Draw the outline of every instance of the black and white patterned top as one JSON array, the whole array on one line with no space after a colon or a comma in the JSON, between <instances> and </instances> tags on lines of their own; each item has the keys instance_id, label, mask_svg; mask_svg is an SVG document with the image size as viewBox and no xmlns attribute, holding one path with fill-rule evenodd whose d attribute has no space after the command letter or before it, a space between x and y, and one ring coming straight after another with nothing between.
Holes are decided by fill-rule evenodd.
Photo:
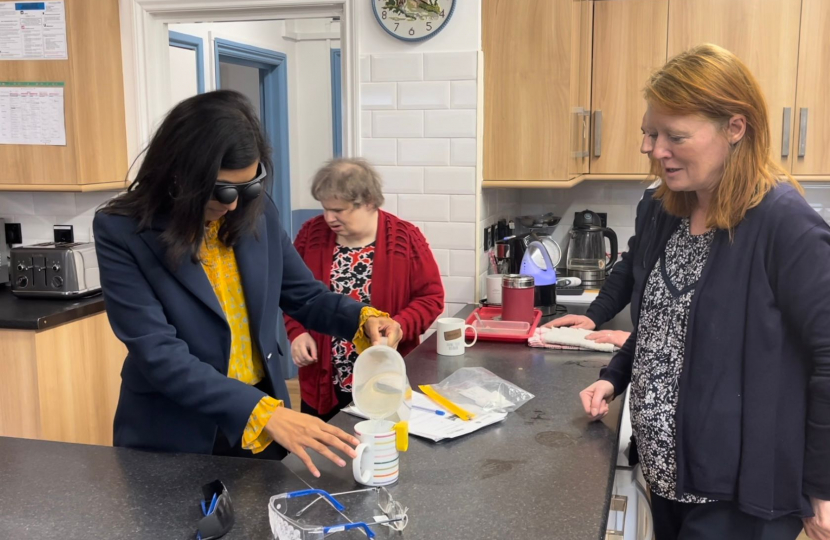
<instances>
[{"instance_id":1,"label":"black and white patterned top","mask_svg":"<svg viewBox=\"0 0 830 540\"><path fill-rule=\"evenodd\" d=\"M691 235L689 219L683 219L668 241L664 253L649 275L641 308L632 374L630 405L632 426L644 475L652 492L667 499L690 503L702 503L710 500L690 494L683 494L679 499L675 493L677 473L675 413L678 399L679 385L683 364L689 312L695 287L709 254L714 231L709 231L701 235Z\"/></svg>"},{"instance_id":2,"label":"black and white patterned top","mask_svg":"<svg viewBox=\"0 0 830 540\"><path fill-rule=\"evenodd\" d=\"M330 277L330 288L333 292L343 294L363 303L370 304L373 266L375 251L375 242L363 247L348 247L336 245L334 251ZM332 346L333 382L344 392L352 392L352 374L354 363L358 355L352 342L337 338L332 338Z\"/></svg>"}]
</instances>

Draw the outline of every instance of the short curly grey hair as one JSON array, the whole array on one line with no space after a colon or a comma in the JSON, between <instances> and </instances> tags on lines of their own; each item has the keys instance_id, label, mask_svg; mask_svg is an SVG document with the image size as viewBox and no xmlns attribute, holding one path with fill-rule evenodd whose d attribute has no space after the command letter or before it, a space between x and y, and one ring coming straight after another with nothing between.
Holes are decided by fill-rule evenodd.
<instances>
[{"instance_id":1,"label":"short curly grey hair","mask_svg":"<svg viewBox=\"0 0 830 540\"><path fill-rule=\"evenodd\" d=\"M361 158L335 158L326 163L315 175L311 188L312 196L318 201L333 198L352 203L357 206L367 204L378 208L382 206L384 202L381 179L376 170L365 160Z\"/></svg>"}]
</instances>

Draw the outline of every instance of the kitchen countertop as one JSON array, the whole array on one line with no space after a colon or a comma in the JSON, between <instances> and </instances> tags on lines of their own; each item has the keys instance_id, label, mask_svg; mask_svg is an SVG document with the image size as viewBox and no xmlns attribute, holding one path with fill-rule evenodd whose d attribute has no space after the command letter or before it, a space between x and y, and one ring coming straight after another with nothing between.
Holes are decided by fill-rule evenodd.
<instances>
[{"instance_id":1,"label":"kitchen countertop","mask_svg":"<svg viewBox=\"0 0 830 540\"><path fill-rule=\"evenodd\" d=\"M462 438L436 444L412 437L409 451L402 456L400 481L389 489L393 496L409 508L410 524L401 535L381 526L373 528L379 538L426 539L603 539L613 481L621 412L620 400L613 401L610 412L600 423L587 421L576 394L596 379L599 368L610 360L610 354L534 349L518 344L480 342L459 357L438 357L434 335L405 358L411 384L436 383L462 366L483 366L537 396L502 422ZM266 507L270 496L311 486L335 492L360 488L351 477L350 466L342 470L312 452L314 459L324 476L315 480L296 457L290 455L282 463L197 455L163 454L124 449L0 437L0 538L105 538L131 540L192 538L200 513L201 485L219 478L230 490L237 518L228 540L271 538ZM346 508L345 514L354 519L372 511L374 501ZM331 423L348 430L359 420L340 412ZM359 530L337 534L343 540L366 538Z\"/></svg>"},{"instance_id":2,"label":"kitchen countertop","mask_svg":"<svg viewBox=\"0 0 830 540\"><path fill-rule=\"evenodd\" d=\"M69 540L111 539L116 540L182 540L195 538L196 524L202 516L199 504L202 485L217 479L224 483L230 494L236 517L235 525L225 540L269 539L270 535L267 507L270 497L282 492L306 489L305 485L280 462L208 456L191 454L160 454L127 449L0 437L0 539L59 538Z\"/></svg>"},{"instance_id":3,"label":"kitchen countertop","mask_svg":"<svg viewBox=\"0 0 830 540\"><path fill-rule=\"evenodd\" d=\"M103 296L99 294L91 297L71 300L57 299L27 298L18 298L11 292L11 288L7 285L0 285L0 329L41 330L47 329L91 315L105 311Z\"/></svg>"},{"instance_id":4,"label":"kitchen countertop","mask_svg":"<svg viewBox=\"0 0 830 540\"><path fill-rule=\"evenodd\" d=\"M407 372L411 385L439 382L461 367L482 366L536 396L500 423L461 438L437 443L411 436L409 451L402 455L399 483L389 488L391 495L409 508L410 522L402 538L503 539L604 539L617 455L622 399L613 401L608 415L600 422L588 422L578 398L578 392L596 380L599 371L613 356L606 353L536 349L519 344L480 341L460 357L437 356L434 334L406 358ZM294 455L282 461L308 484L334 493L356 488L350 471L337 468L318 456L313 458L323 474L319 480L312 477ZM350 432L360 419L341 412L330 422ZM618 322L605 327L626 329L627 311ZM377 537L394 537L394 533L382 528ZM570 306L570 312L584 313L584 308ZM472 309L471 305L458 314L464 318Z\"/></svg>"}]
</instances>

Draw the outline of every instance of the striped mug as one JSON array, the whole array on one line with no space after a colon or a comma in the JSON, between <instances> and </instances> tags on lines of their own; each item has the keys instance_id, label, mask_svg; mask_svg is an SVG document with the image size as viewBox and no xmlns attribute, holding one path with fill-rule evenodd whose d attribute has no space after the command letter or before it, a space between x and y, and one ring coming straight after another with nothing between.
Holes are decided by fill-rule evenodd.
<instances>
[{"instance_id":1,"label":"striped mug","mask_svg":"<svg viewBox=\"0 0 830 540\"><path fill-rule=\"evenodd\" d=\"M395 422L384 420L368 420L360 422L355 425L355 433L360 442L356 449L357 456L353 461L353 472L355 480L362 484L372 486L383 486L391 484L398 480L399 472L399 454L396 442Z\"/></svg>"}]
</instances>

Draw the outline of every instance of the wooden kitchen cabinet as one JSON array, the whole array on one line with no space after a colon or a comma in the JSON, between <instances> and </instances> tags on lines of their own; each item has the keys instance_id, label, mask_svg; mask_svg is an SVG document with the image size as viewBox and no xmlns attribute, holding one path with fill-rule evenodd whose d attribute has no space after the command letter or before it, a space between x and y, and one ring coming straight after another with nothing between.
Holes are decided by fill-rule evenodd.
<instances>
[{"instance_id":1,"label":"wooden kitchen cabinet","mask_svg":"<svg viewBox=\"0 0 830 540\"><path fill-rule=\"evenodd\" d=\"M669 0L627 0L596 2L594 9L594 25L592 94L592 113L593 117L590 174L645 174L649 172L649 159L639 152L642 140L640 128L646 106L642 90L649 76L666 63L666 38Z\"/></svg>"},{"instance_id":2,"label":"wooden kitchen cabinet","mask_svg":"<svg viewBox=\"0 0 830 540\"><path fill-rule=\"evenodd\" d=\"M802 0L670 0L668 27L668 58L696 45L710 43L726 48L741 58L760 83L766 99L770 117L771 145L773 153L787 170L791 170L794 154L796 115L796 79L801 60L799 56L799 27L801 23L802 44L809 43L807 54L812 53L816 61L824 60L825 64L815 63L805 76L810 87L806 89L816 100L820 95L825 97L830 70L827 35L830 28L820 28L822 23L816 18L822 8L827 19L828 8L826 0L805 0L805 13L814 12L802 20L801 13ZM805 25L815 30L808 43L804 41ZM828 159L825 152L818 153L814 146L812 155L817 159ZM824 86L820 85L816 74L823 74ZM825 120L825 126L830 130L830 121ZM824 144L830 142L825 135Z\"/></svg>"},{"instance_id":3,"label":"wooden kitchen cabinet","mask_svg":"<svg viewBox=\"0 0 830 540\"><path fill-rule=\"evenodd\" d=\"M26 330L0 329L0 436L18 437L87 444L112 445L113 421L120 392L120 372L126 353L126 348L115 336L108 322L106 313L103 312L42 331Z\"/></svg>"},{"instance_id":4,"label":"wooden kitchen cabinet","mask_svg":"<svg viewBox=\"0 0 830 540\"><path fill-rule=\"evenodd\" d=\"M590 70L585 62L590 56L591 2L575 0L482 0L482 47L484 54L484 181L566 181L572 176L585 171L586 165L587 124L583 112L589 109Z\"/></svg>"},{"instance_id":5,"label":"wooden kitchen cabinet","mask_svg":"<svg viewBox=\"0 0 830 540\"><path fill-rule=\"evenodd\" d=\"M821 175L830 180L830 109L830 3L826 0L803 0L797 82L797 90L793 120L796 130L793 153L795 157L792 172L796 175Z\"/></svg>"},{"instance_id":6,"label":"wooden kitchen cabinet","mask_svg":"<svg viewBox=\"0 0 830 540\"><path fill-rule=\"evenodd\" d=\"M66 132L66 146L17 145L0 145L0 161L3 165L3 174L0 178L0 190L63 191L86 191L124 187L128 163L119 11L118 0L65 0L67 31L68 60L36 60L0 61L0 80L12 82L64 82L64 112Z\"/></svg>"}]
</instances>

